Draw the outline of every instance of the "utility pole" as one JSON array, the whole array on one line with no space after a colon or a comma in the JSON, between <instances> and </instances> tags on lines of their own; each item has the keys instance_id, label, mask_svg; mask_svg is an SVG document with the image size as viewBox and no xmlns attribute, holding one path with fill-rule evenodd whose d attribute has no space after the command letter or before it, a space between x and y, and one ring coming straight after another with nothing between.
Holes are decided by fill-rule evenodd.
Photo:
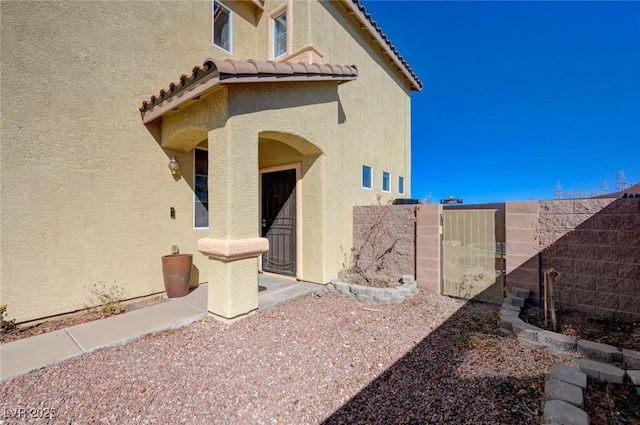
<instances>
[{"instance_id":1,"label":"utility pole","mask_svg":"<svg viewBox=\"0 0 640 425\"><path fill-rule=\"evenodd\" d=\"M554 197L556 200L565 198L567 194L567 192L562 191L559 179L556 184L555 195Z\"/></svg>"},{"instance_id":2,"label":"utility pole","mask_svg":"<svg viewBox=\"0 0 640 425\"><path fill-rule=\"evenodd\" d=\"M618 177L616 185L616 192L620 192L625 191L623 190L627 188L627 185L624 174L623 169L619 169Z\"/></svg>"}]
</instances>

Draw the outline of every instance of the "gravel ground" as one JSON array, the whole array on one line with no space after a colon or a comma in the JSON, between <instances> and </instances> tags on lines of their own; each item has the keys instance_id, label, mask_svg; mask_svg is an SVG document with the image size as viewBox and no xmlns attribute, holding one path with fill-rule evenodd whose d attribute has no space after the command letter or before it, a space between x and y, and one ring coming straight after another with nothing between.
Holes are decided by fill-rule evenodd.
<instances>
[{"instance_id":1,"label":"gravel ground","mask_svg":"<svg viewBox=\"0 0 640 425\"><path fill-rule=\"evenodd\" d=\"M0 384L0 418L5 424L24 423L79 424L363 424L437 424L539 424L543 376L557 359L545 351L537 351L496 333L497 307L424 294L400 306L374 306L331 293L323 297L307 296L267 312L261 312L228 327L209 318L177 330L150 335L126 345L104 349ZM24 409L23 419L14 419L16 409ZM54 419L30 418L48 414Z\"/></svg>"},{"instance_id":2,"label":"gravel ground","mask_svg":"<svg viewBox=\"0 0 640 425\"><path fill-rule=\"evenodd\" d=\"M574 337L578 340L583 339L615 346L619 349L627 348L631 350L640 351L640 320L635 320L628 317L608 317L595 315L573 310L560 310L558 313L558 318L563 334ZM521 316L523 320L536 326L544 329L544 313L542 309L538 308L528 308ZM548 329L551 329L551 324L549 323Z\"/></svg>"}]
</instances>

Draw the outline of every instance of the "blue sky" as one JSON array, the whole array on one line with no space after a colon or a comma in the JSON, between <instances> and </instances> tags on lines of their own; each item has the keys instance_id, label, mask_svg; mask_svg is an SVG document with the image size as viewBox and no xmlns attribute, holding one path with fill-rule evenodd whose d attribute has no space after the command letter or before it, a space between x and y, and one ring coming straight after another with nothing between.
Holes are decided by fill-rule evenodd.
<instances>
[{"instance_id":1,"label":"blue sky","mask_svg":"<svg viewBox=\"0 0 640 425\"><path fill-rule=\"evenodd\" d=\"M619 170L623 169L627 184L640 182L640 2L524 2L363 0L365 6L409 63L424 84L424 91L412 94L412 197L422 199L431 192L434 202L452 195L469 203L553 198L557 180L566 192L600 190L605 179L610 192L615 191Z\"/></svg>"}]
</instances>

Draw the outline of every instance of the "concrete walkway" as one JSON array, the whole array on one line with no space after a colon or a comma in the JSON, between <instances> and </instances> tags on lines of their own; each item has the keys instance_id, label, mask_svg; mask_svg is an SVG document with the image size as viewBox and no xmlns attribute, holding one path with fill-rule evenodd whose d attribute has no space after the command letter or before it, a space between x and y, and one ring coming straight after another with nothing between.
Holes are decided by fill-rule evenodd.
<instances>
[{"instance_id":1,"label":"concrete walkway","mask_svg":"<svg viewBox=\"0 0 640 425\"><path fill-rule=\"evenodd\" d=\"M326 287L323 285L315 284L267 274L259 274L259 310L269 310L292 300L312 293L320 293L326 291Z\"/></svg>"},{"instance_id":2,"label":"concrete walkway","mask_svg":"<svg viewBox=\"0 0 640 425\"><path fill-rule=\"evenodd\" d=\"M151 333L182 327L207 316L207 303L208 285L200 286L184 297L170 299L166 302L103 319L90 322L0 345L0 383L43 367L49 366L100 348L126 343ZM325 290L324 286L267 275L259 275L259 310L268 310L294 299L308 294L321 292Z\"/></svg>"}]
</instances>

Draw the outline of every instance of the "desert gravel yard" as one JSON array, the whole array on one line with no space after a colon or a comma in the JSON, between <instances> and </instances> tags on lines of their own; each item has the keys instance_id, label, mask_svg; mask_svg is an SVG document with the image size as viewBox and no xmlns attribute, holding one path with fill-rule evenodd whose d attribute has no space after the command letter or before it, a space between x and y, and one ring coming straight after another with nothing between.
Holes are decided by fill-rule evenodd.
<instances>
[{"instance_id":1,"label":"desert gravel yard","mask_svg":"<svg viewBox=\"0 0 640 425\"><path fill-rule=\"evenodd\" d=\"M545 351L535 350L499 334L496 327L497 306L423 294L400 306L376 306L331 293L322 297L307 296L270 311L260 312L229 327L209 318L180 329L147 336L126 345L104 349L0 384L0 413L5 424L18 423L81 424L453 424L539 424L544 375L558 359ZM36 415L51 409L54 419L11 417L16 408Z\"/></svg>"}]
</instances>

